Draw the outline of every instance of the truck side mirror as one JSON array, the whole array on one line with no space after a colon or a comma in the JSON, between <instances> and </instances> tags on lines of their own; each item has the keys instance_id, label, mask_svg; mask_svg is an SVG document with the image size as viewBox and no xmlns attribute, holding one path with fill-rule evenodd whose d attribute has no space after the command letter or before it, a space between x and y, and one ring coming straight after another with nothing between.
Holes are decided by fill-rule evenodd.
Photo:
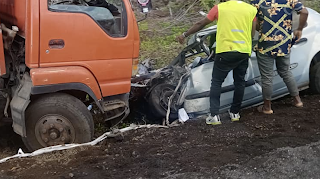
<instances>
[{"instance_id":1,"label":"truck side mirror","mask_svg":"<svg viewBox=\"0 0 320 179\"><path fill-rule=\"evenodd\" d=\"M147 13L152 9L152 5L151 0L138 0L139 5L140 3L141 10L143 13Z\"/></svg>"}]
</instances>

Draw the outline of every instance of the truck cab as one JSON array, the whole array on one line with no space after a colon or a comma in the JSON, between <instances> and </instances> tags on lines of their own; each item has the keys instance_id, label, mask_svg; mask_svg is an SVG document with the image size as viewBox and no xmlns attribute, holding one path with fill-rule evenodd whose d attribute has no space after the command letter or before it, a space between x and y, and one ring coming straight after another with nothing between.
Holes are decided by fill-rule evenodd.
<instances>
[{"instance_id":1,"label":"truck cab","mask_svg":"<svg viewBox=\"0 0 320 179\"><path fill-rule=\"evenodd\" d=\"M0 2L0 20L1 24L0 45L0 100L2 105L0 119L13 119L12 127L17 134L21 135L26 146L31 151L44 147L69 143L81 143L90 141L94 133L94 124L90 109L93 104L102 112L105 120L116 124L129 114L129 107L128 102L132 75L137 69L140 42L138 28L131 1L126 0L4 0ZM138 1L144 9L148 8L149 1Z\"/></svg>"}]
</instances>

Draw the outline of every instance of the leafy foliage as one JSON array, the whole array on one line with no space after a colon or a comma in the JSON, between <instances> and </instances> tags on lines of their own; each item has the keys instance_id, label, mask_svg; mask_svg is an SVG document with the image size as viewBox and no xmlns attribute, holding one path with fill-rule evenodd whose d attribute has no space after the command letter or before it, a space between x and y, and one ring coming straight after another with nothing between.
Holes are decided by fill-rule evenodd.
<instances>
[{"instance_id":1,"label":"leafy foliage","mask_svg":"<svg viewBox=\"0 0 320 179\"><path fill-rule=\"evenodd\" d=\"M204 8L206 8L207 11L209 11L213 6L219 2L219 0L201 0L201 3Z\"/></svg>"},{"instance_id":2,"label":"leafy foliage","mask_svg":"<svg viewBox=\"0 0 320 179\"><path fill-rule=\"evenodd\" d=\"M320 1L316 0L304 0L302 1L306 7L309 7L319 12L320 12Z\"/></svg>"}]
</instances>

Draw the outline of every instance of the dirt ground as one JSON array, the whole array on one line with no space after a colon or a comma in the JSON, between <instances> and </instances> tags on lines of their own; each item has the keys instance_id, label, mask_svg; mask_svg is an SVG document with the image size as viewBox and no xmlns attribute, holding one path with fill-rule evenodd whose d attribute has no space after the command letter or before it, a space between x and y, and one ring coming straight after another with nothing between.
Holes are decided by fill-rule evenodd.
<instances>
[{"instance_id":1,"label":"dirt ground","mask_svg":"<svg viewBox=\"0 0 320 179\"><path fill-rule=\"evenodd\" d=\"M275 114L271 115L259 114L255 108L247 109L242 112L242 121L237 123L231 123L225 115L222 119L223 125L217 126L206 126L204 119L192 120L181 126L168 129L141 129L125 133L123 138L108 139L97 147L79 148L26 159L15 159L0 165L0 178L107 178L233 178L318 178L320 163L320 117L320 95L310 95L304 91L302 97L306 107L300 109L293 107L290 97L272 103ZM17 149L23 145L16 135L11 131L2 127L0 138L1 157L7 156L16 153Z\"/></svg>"}]
</instances>

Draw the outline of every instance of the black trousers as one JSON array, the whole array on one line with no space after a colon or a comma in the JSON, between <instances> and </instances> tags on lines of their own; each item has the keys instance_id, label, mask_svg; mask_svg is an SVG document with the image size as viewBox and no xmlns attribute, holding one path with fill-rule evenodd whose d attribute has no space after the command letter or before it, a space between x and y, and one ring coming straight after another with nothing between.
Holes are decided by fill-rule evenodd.
<instances>
[{"instance_id":1,"label":"black trousers","mask_svg":"<svg viewBox=\"0 0 320 179\"><path fill-rule=\"evenodd\" d=\"M235 87L233 101L230 112L234 113L238 113L240 111L245 89L245 76L248 66L248 62L249 54L247 54L236 52L227 52L223 53L216 54L214 65L212 76L212 80L210 92L210 110L212 117L219 114L220 103L221 89L222 84L230 71L233 70L234 85Z\"/></svg>"}]
</instances>

